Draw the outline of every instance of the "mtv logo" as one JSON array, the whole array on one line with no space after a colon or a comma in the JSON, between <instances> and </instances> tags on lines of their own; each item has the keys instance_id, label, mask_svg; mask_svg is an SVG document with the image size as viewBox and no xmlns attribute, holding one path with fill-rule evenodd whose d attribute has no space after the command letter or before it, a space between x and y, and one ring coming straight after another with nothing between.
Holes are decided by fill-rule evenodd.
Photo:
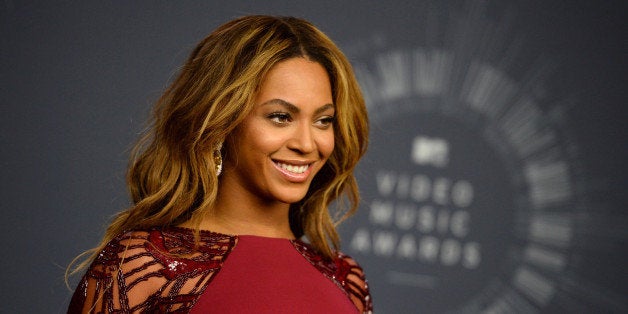
<instances>
[{"instance_id":1,"label":"mtv logo","mask_svg":"<svg viewBox=\"0 0 628 314\"><path fill-rule=\"evenodd\" d=\"M421 165L431 165L437 167L445 167L449 161L449 144L445 139L439 138L432 138L424 136L416 136L413 141L411 156L414 163Z\"/></svg>"}]
</instances>

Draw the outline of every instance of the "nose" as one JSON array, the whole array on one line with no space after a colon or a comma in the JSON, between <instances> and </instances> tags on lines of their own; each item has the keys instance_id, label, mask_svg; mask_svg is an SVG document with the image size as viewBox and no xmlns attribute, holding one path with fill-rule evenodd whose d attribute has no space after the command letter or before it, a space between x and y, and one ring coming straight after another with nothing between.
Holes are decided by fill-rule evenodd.
<instances>
[{"instance_id":1,"label":"nose","mask_svg":"<svg viewBox=\"0 0 628 314\"><path fill-rule=\"evenodd\" d=\"M294 151L296 151L302 154L306 154L314 152L316 148L316 144L314 131L310 125L306 123L300 123L295 129L291 139L288 143L288 148Z\"/></svg>"}]
</instances>

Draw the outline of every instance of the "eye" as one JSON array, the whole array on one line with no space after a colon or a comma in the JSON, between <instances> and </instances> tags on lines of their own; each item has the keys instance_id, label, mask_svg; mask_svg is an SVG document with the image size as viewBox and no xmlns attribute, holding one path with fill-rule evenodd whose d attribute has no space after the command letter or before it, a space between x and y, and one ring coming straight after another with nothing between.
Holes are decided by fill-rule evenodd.
<instances>
[{"instance_id":1,"label":"eye","mask_svg":"<svg viewBox=\"0 0 628 314\"><path fill-rule=\"evenodd\" d=\"M273 112L267 116L272 122L276 124L281 125L288 123L292 121L292 117L289 113L281 112Z\"/></svg>"},{"instance_id":2,"label":"eye","mask_svg":"<svg viewBox=\"0 0 628 314\"><path fill-rule=\"evenodd\" d=\"M320 118L314 123L321 129L326 129L330 127L333 123L335 121L335 117L333 116L324 116Z\"/></svg>"}]
</instances>

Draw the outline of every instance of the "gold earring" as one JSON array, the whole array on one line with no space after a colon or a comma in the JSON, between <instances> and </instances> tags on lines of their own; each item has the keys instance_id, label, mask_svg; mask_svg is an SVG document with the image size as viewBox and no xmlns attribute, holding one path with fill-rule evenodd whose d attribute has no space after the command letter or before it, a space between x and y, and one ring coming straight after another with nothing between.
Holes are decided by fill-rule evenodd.
<instances>
[{"instance_id":1,"label":"gold earring","mask_svg":"<svg viewBox=\"0 0 628 314\"><path fill-rule=\"evenodd\" d=\"M221 153L222 143L220 143L213 152L213 156L215 164L216 175L219 176L222 172L223 165L222 164L222 158Z\"/></svg>"}]
</instances>

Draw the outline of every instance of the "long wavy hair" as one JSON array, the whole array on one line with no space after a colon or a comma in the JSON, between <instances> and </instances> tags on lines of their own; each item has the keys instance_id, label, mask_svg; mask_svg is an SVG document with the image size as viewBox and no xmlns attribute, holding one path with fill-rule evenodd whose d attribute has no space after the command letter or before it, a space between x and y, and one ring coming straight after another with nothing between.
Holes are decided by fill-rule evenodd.
<instances>
[{"instance_id":1,"label":"long wavy hair","mask_svg":"<svg viewBox=\"0 0 628 314\"><path fill-rule=\"evenodd\" d=\"M334 124L335 147L327 162L313 180L305 197L290 206L290 227L297 238L305 235L313 246L325 256L330 257L339 246L339 239L335 226L357 210L359 194L353 170L366 150L368 139L368 120L363 98L350 64L344 55L328 37L309 22L294 17L246 16L231 21L219 27L196 46L176 78L155 105L150 126L133 151L127 176L127 182L134 205L116 215L98 246L84 254L91 256L77 266L73 273L86 268L108 242L121 233L132 230L172 226L191 220L196 226L195 233L198 237L200 221L215 204L219 183L212 151L229 136L253 109L255 96L268 72L277 63L291 58L300 57L322 64L329 76L336 113ZM332 215L329 208L338 199L336 209Z\"/></svg>"}]
</instances>

